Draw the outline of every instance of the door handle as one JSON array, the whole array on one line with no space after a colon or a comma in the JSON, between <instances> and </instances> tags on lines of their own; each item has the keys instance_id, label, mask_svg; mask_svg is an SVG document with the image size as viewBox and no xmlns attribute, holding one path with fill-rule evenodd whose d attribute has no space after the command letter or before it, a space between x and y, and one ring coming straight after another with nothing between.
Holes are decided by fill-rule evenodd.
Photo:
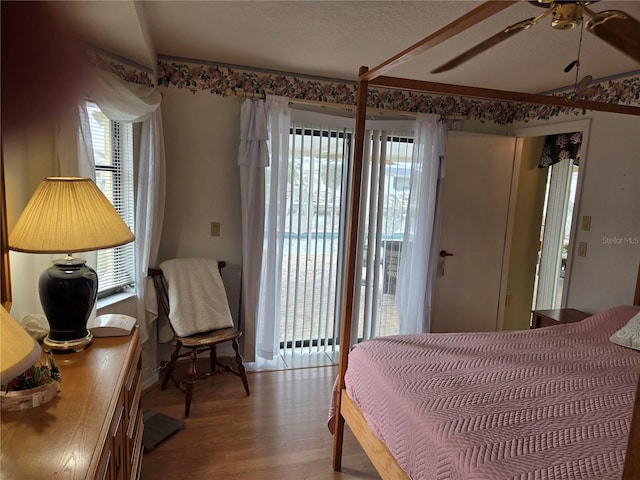
<instances>
[{"instance_id":1,"label":"door handle","mask_svg":"<svg viewBox=\"0 0 640 480\"><path fill-rule=\"evenodd\" d=\"M452 253L448 252L445 250L441 250L439 253L440 258L441 256L441 261L439 261L439 270L440 276L444 276L445 272L445 263L446 257L449 257L455 255Z\"/></svg>"}]
</instances>

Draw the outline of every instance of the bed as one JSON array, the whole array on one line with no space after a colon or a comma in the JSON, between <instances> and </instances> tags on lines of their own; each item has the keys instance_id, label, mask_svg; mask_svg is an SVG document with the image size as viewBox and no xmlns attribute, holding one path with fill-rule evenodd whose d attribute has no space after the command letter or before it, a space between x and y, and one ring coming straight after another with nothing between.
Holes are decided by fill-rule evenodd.
<instances>
[{"instance_id":1,"label":"bed","mask_svg":"<svg viewBox=\"0 0 640 480\"><path fill-rule=\"evenodd\" d=\"M350 353L342 397L361 413L369 429L382 443L409 478L445 479L546 478L604 478L619 479L621 475L640 364L640 352L613 343L608 339L640 311L640 306L623 306L608 310L577 323L517 332L409 335L377 338L354 346ZM329 427L335 427L335 401L330 410ZM401 478L382 473L384 478Z\"/></svg>"},{"instance_id":2,"label":"bed","mask_svg":"<svg viewBox=\"0 0 640 480\"><path fill-rule=\"evenodd\" d=\"M350 349L341 349L339 371L330 408L329 428L334 432L333 469L341 470L343 431L346 422L381 476L386 479L503 478L541 479L574 478L640 479L640 352L611 343L608 338L640 310L640 270L632 305L609 310L575 324L514 333L466 334L443 334L373 340ZM487 2L371 70L362 66L359 71L354 159L351 191L340 345L349 345L356 269L357 227L368 86L378 86L478 98L573 107L565 98L432 83L385 76L389 70L515 3L513 1ZM579 107L591 110L640 115L640 107L583 101ZM417 389L415 379L431 396ZM394 379L393 385L382 379L385 375Z\"/></svg>"}]
</instances>

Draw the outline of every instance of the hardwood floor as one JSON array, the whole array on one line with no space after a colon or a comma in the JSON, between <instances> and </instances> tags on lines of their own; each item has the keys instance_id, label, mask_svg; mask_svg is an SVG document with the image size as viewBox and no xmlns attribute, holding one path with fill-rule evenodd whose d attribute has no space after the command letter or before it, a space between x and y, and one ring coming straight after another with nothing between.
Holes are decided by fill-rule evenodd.
<instances>
[{"instance_id":1,"label":"hardwood floor","mask_svg":"<svg viewBox=\"0 0 640 480\"><path fill-rule=\"evenodd\" d=\"M345 438L342 472L333 472L331 462L333 438L327 428L327 419L329 399L337 368L332 366L276 371L248 372L251 395L246 398L240 378L224 373L196 383L190 416L185 422L185 427L164 441L153 450L144 454L142 476L144 480L167 479L301 480L346 479L376 479L380 478L349 430L345 427ZM143 395L143 409L150 409L178 418L183 418L184 395L171 383L164 392L155 386Z\"/></svg>"}]
</instances>

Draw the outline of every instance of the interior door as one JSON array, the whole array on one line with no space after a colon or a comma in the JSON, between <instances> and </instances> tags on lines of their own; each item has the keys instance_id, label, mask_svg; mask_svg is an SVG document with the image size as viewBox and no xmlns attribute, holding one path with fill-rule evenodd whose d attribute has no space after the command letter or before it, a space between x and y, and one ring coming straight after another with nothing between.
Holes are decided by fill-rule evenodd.
<instances>
[{"instance_id":1,"label":"interior door","mask_svg":"<svg viewBox=\"0 0 640 480\"><path fill-rule=\"evenodd\" d=\"M446 172L443 180L441 221L438 251L447 256L440 257L433 290L431 332L495 331L497 327L498 310L505 244L516 142L515 138L455 132L450 132L448 138Z\"/></svg>"}]
</instances>

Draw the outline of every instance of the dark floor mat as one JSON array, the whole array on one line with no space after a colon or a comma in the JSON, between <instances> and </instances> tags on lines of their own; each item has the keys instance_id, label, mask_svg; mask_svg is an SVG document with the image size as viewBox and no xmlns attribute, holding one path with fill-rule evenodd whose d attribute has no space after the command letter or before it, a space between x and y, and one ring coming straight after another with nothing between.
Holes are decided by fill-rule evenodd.
<instances>
[{"instance_id":1,"label":"dark floor mat","mask_svg":"<svg viewBox=\"0 0 640 480\"><path fill-rule=\"evenodd\" d=\"M143 443L144 447L144 451L149 451L153 449L160 443L174 433L184 427L184 422L177 419L152 410L148 410L143 413L144 426Z\"/></svg>"}]
</instances>

